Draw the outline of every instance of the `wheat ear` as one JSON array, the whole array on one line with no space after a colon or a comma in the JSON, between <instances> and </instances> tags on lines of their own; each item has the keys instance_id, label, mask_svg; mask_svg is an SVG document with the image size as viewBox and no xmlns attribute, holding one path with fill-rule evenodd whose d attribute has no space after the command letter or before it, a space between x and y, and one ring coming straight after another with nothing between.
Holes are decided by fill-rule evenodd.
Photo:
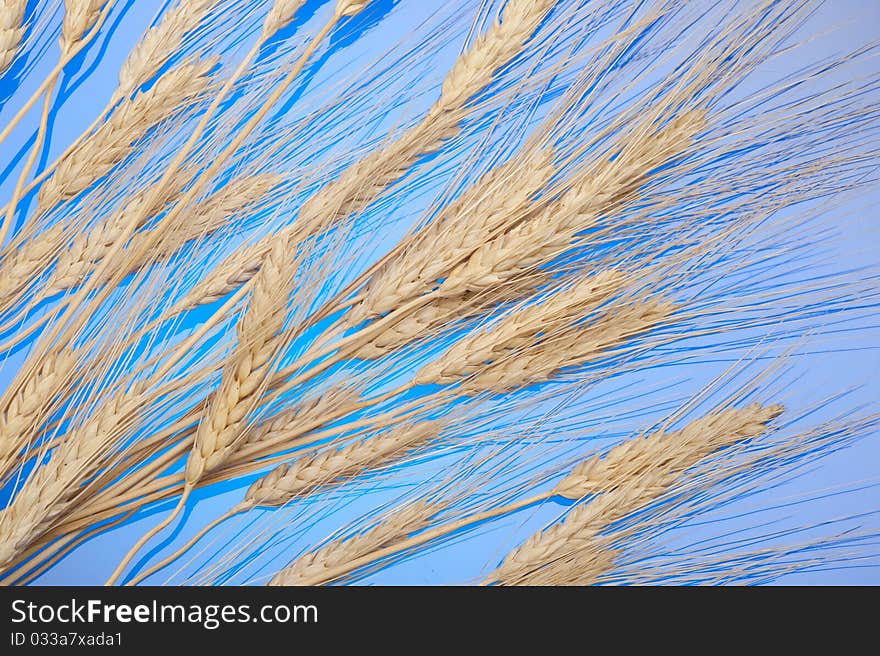
<instances>
[{"instance_id":1,"label":"wheat ear","mask_svg":"<svg viewBox=\"0 0 880 656\"><path fill-rule=\"evenodd\" d=\"M26 0L0 0L0 75L2 75L12 62L20 45L24 30L23 19L26 6Z\"/></svg>"},{"instance_id":2,"label":"wheat ear","mask_svg":"<svg viewBox=\"0 0 880 656\"><path fill-rule=\"evenodd\" d=\"M26 446L31 430L39 423L38 419L46 407L50 407L58 390L67 379L79 359L76 351L64 350L56 355L43 359L38 369L30 374L24 384L17 392L2 396L3 407L0 411L0 477L5 478L13 464L18 451Z\"/></svg>"},{"instance_id":3,"label":"wheat ear","mask_svg":"<svg viewBox=\"0 0 880 656\"><path fill-rule=\"evenodd\" d=\"M589 175L587 180L573 188L535 217L526 221L477 249L468 259L453 270L438 288L437 294L454 296L468 290L479 291L488 281L492 284L549 261L572 247L579 233L594 226L600 218L613 212L634 195L653 170L686 152L696 135L705 125L705 114L699 111L691 111L675 119L659 131L634 139L616 158L603 163Z\"/></svg>"},{"instance_id":4,"label":"wheat ear","mask_svg":"<svg viewBox=\"0 0 880 656\"><path fill-rule=\"evenodd\" d=\"M781 406L762 406L756 403L742 409L728 409L712 413L692 422L679 432L659 435L628 444L609 454L611 460L605 465L600 458L587 461L559 484L557 492L571 498L581 498L585 493L604 492L599 497L575 509L561 522L532 536L522 545L507 555L501 565L487 577L486 581L506 584L535 584L546 583L558 567L569 567L578 560L587 565L578 579L579 583L592 582L601 571L596 568L609 565L607 559L595 557L594 546L599 535L612 523L647 505L671 488L681 474L718 449L760 436L767 430L768 424L782 412ZM603 475L609 478L597 483L596 477Z\"/></svg>"},{"instance_id":5,"label":"wheat ear","mask_svg":"<svg viewBox=\"0 0 880 656\"><path fill-rule=\"evenodd\" d=\"M391 513L388 517L370 529L347 539L334 541L317 550L305 554L276 574L268 585L277 586L302 585L327 571L331 571L377 550L395 543L428 525L432 517L443 509L443 505L438 503L415 502L404 506Z\"/></svg>"},{"instance_id":6,"label":"wheat ear","mask_svg":"<svg viewBox=\"0 0 880 656\"><path fill-rule=\"evenodd\" d=\"M191 485L196 483L206 471L214 468L225 459L243 433L245 417L252 408L277 349L287 311L287 297L277 295L279 282L285 278L289 267L286 245L279 242L266 259L255 282L250 300L237 325L238 345L223 373L220 385L197 430L192 451L186 464L186 481Z\"/></svg>"},{"instance_id":7,"label":"wheat ear","mask_svg":"<svg viewBox=\"0 0 880 656\"><path fill-rule=\"evenodd\" d=\"M32 472L9 506L0 511L0 567L6 568L18 554L50 527L55 520L69 510L74 502L82 481L90 477L108 445L114 444L140 408L139 395L142 389L139 384L130 390L116 395L111 402L101 404L99 411L73 430L51 455L48 461Z\"/></svg>"},{"instance_id":8,"label":"wheat ear","mask_svg":"<svg viewBox=\"0 0 880 656\"><path fill-rule=\"evenodd\" d=\"M64 0L65 13L62 22L62 28L59 43L63 57L69 55L86 34L97 22L102 9L110 0Z\"/></svg>"},{"instance_id":9,"label":"wheat ear","mask_svg":"<svg viewBox=\"0 0 880 656\"><path fill-rule=\"evenodd\" d=\"M711 454L734 443L756 437L766 430L766 425L782 412L781 406L762 406L754 404L742 410L730 409L716 411L689 424L679 432L659 431L642 438L626 441L603 454L586 460L576 466L568 476L547 491L441 525L407 539L384 546L346 562L339 562L333 567L309 572L292 583L306 585L317 585L338 579L346 574L388 557L417 547L485 521L509 514L557 496L578 500L587 495L611 492L625 487L640 477L652 476L651 472L658 472L667 479L676 476ZM610 565L613 554L598 553L592 556L591 566Z\"/></svg>"},{"instance_id":10,"label":"wheat ear","mask_svg":"<svg viewBox=\"0 0 880 656\"><path fill-rule=\"evenodd\" d=\"M549 0L512 0L506 4L501 17L458 58L443 83L440 96L421 121L389 144L372 152L348 168L335 180L329 183L304 204L295 223L282 229L278 235L270 235L250 246L236 251L209 273L202 284L194 287L174 312L182 311L223 297L251 279L258 269L260 260L275 239L294 241L299 237L327 229L338 219L354 215L361 211L392 183L400 178L423 156L438 150L444 141L456 135L460 131L459 123L465 117L467 102L492 82L498 70L520 53L523 47L554 4ZM363 9L367 2L339 2L337 11L344 7L345 15L351 15Z\"/></svg>"},{"instance_id":11,"label":"wheat ear","mask_svg":"<svg viewBox=\"0 0 880 656\"><path fill-rule=\"evenodd\" d=\"M502 305L522 302L536 294L538 289L551 282L551 276L538 274L511 281L507 281L480 294L466 293L459 297L431 299L427 304L399 318L398 322L388 325L351 353L352 358L369 359L380 358L414 343L454 327L466 325Z\"/></svg>"},{"instance_id":12,"label":"wheat ear","mask_svg":"<svg viewBox=\"0 0 880 656\"><path fill-rule=\"evenodd\" d=\"M151 130L171 115L197 102L208 88L211 79L209 73L219 60L213 58L203 61L195 60L176 67L163 74L150 89L138 93L116 107L106 121L79 146L65 156L56 166L54 173L43 183L38 195L37 212L46 212L54 206L78 195L124 160Z\"/></svg>"},{"instance_id":13,"label":"wheat ear","mask_svg":"<svg viewBox=\"0 0 880 656\"><path fill-rule=\"evenodd\" d=\"M118 80L117 97L124 97L155 76L181 44L186 35L193 31L208 15L220 0L179 0L173 8L164 13L160 22L147 30L126 58L119 72Z\"/></svg>"},{"instance_id":14,"label":"wheat ear","mask_svg":"<svg viewBox=\"0 0 880 656\"><path fill-rule=\"evenodd\" d=\"M96 34L107 16L113 0L65 0L65 9L60 40L61 56L59 62L40 87L39 93L44 95L41 115L35 141L18 177L11 199L7 205L0 227L0 246L4 242L14 217L18 202L23 193L25 182L32 169L45 138L52 92L57 78L66 62L73 58ZM6 127L0 136L0 144L17 121L30 106L30 100ZM32 100L38 98L36 93Z\"/></svg>"},{"instance_id":15,"label":"wheat ear","mask_svg":"<svg viewBox=\"0 0 880 656\"><path fill-rule=\"evenodd\" d=\"M429 442L437 433L437 427L429 422L422 424L395 428L385 433L354 442L338 449L328 449L308 458L300 458L277 467L265 476L258 479L251 485L245 496L245 502L254 506L283 506L291 500L307 494L321 487L340 483L365 471L377 468L399 459L403 455Z\"/></svg>"},{"instance_id":16,"label":"wheat ear","mask_svg":"<svg viewBox=\"0 0 880 656\"><path fill-rule=\"evenodd\" d=\"M280 507L299 497L307 495L320 488L340 483L365 471L378 468L398 460L404 455L424 446L438 433L436 427L429 423L400 427L366 439L356 441L339 449L331 448L309 457L300 457L290 463L282 464L254 482L247 491L243 500L228 511L207 525L182 547L159 563L133 578L129 583L133 585L167 566L183 554L208 532L228 518L259 506Z\"/></svg>"},{"instance_id":17,"label":"wheat ear","mask_svg":"<svg viewBox=\"0 0 880 656\"><path fill-rule=\"evenodd\" d=\"M150 231L137 232L129 241L119 258L121 266L133 272L158 259L168 257L187 242L218 229L239 213L260 202L282 179L278 174L262 174L234 180L200 202L179 226L172 226L154 251L150 252L140 248L140 244L150 237ZM82 282L95 268L119 237L129 215L138 212L148 217L157 213L171 201L186 180L186 176L181 176L178 182L168 187L166 198L156 198L157 205L145 210L142 206L148 196L144 193L131 201L122 212L113 215L79 238L60 257L42 292L43 296L50 296L73 287ZM127 256L130 252L142 253L139 261Z\"/></svg>"},{"instance_id":18,"label":"wheat ear","mask_svg":"<svg viewBox=\"0 0 880 656\"><path fill-rule=\"evenodd\" d=\"M552 151L543 149L526 157L516 157L482 176L454 201L445 206L431 222L421 229L372 275L358 296L362 299L345 314L345 321L352 326L385 314L414 298L431 292L456 264L462 261L506 224L514 223L533 207L534 196L546 185L555 171ZM433 257L425 257L425 247L430 244Z\"/></svg>"},{"instance_id":19,"label":"wheat ear","mask_svg":"<svg viewBox=\"0 0 880 656\"><path fill-rule=\"evenodd\" d=\"M248 303L237 325L238 343L224 370L219 387L211 399L194 437L192 448L185 464L185 483L178 505L168 517L133 546L116 568L107 583L114 583L134 555L147 540L170 523L184 505L190 493L206 471L213 469L228 458L244 434L246 416L253 409L278 346L286 314L287 298L279 299L277 293L278 284L289 271L287 244L278 241L264 262Z\"/></svg>"}]
</instances>

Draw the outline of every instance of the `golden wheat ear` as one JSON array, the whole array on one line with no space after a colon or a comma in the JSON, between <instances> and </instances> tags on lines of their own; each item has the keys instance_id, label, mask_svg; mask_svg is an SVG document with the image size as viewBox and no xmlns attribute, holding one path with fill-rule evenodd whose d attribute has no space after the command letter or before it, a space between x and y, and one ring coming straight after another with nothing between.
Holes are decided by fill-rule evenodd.
<instances>
[{"instance_id":1,"label":"golden wheat ear","mask_svg":"<svg viewBox=\"0 0 880 656\"><path fill-rule=\"evenodd\" d=\"M395 543L428 525L431 518L443 509L443 504L416 502L402 506L369 530L344 540L336 540L317 550L305 554L275 575L268 585L277 586L310 585L317 578L322 581L334 579L326 575L341 569L347 569L348 565L369 554Z\"/></svg>"},{"instance_id":2,"label":"golden wheat ear","mask_svg":"<svg viewBox=\"0 0 880 656\"><path fill-rule=\"evenodd\" d=\"M612 523L642 508L667 491L685 471L719 449L760 436L768 429L770 422L781 414L783 407L775 405L765 406L756 403L741 409L731 408L712 413L693 421L680 431L673 433L661 433L622 444L609 452L605 458L593 458L580 465L554 489L554 493L577 500L588 494L601 493L597 497L571 511L563 521L530 537L525 543L507 555L501 565L487 577L486 582L506 584L538 584L591 581L611 564L611 558L595 551L594 546L598 535Z\"/></svg>"},{"instance_id":3,"label":"golden wheat ear","mask_svg":"<svg viewBox=\"0 0 880 656\"><path fill-rule=\"evenodd\" d=\"M0 75L2 75L11 64L19 48L24 32L23 18L27 3L26 0L0 0Z\"/></svg>"}]
</instances>

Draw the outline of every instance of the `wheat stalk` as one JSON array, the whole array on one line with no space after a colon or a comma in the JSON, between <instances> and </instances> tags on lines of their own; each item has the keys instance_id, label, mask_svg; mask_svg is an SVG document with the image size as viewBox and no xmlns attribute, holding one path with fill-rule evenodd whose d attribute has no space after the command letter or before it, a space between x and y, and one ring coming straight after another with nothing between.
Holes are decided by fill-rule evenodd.
<instances>
[{"instance_id":1,"label":"wheat stalk","mask_svg":"<svg viewBox=\"0 0 880 656\"><path fill-rule=\"evenodd\" d=\"M97 16L88 33L81 35L65 54L61 56L53 69L46 75L41 83L24 104L20 107L18 111L0 132L0 144L4 141L20 121L30 110L33 106L55 83L56 79L68 62L94 38L113 5L112 0L107 0L102 9ZM77 15L81 14L86 5L86 0L74 0ZM0 229L0 245L4 241L8 224L4 224L3 229ZM47 109L42 114L47 115Z\"/></svg>"},{"instance_id":2,"label":"wheat stalk","mask_svg":"<svg viewBox=\"0 0 880 656\"><path fill-rule=\"evenodd\" d=\"M663 433L622 446L607 456L608 464L594 458L578 467L570 476L559 484L556 492L571 498L580 498L586 493L603 492L598 498L571 511L563 521L530 537L525 543L507 555L501 565L487 577L486 581L506 584L546 584L555 568L570 566L584 555L586 567L579 581L567 579L572 583L593 581L597 573L593 566L607 563L606 559L594 557L594 544L600 534L612 523L648 504L671 488L681 474L718 449L743 441L756 438L766 431L769 423L782 412L781 406L764 406L753 404L743 409L728 409L713 413L692 422L679 432L668 434ZM596 476L609 476L597 484Z\"/></svg>"},{"instance_id":3,"label":"wheat stalk","mask_svg":"<svg viewBox=\"0 0 880 656\"><path fill-rule=\"evenodd\" d=\"M24 31L23 18L27 3L26 0L0 0L0 74L4 73L11 63L15 56L20 44Z\"/></svg>"},{"instance_id":4,"label":"wheat stalk","mask_svg":"<svg viewBox=\"0 0 880 656\"><path fill-rule=\"evenodd\" d=\"M3 394L0 412L0 476L6 478L19 450L25 446L31 429L39 424L39 419L45 410L59 393L59 389L67 379L79 360L79 353L65 349L56 355L43 359L40 363L39 368L28 376L24 385L14 393Z\"/></svg>"}]
</instances>

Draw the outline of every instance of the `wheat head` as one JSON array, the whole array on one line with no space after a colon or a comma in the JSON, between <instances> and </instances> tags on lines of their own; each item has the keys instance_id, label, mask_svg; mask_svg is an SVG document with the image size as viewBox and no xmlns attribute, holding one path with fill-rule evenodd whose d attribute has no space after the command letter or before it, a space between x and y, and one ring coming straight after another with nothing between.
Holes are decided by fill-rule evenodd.
<instances>
[{"instance_id":1,"label":"wheat head","mask_svg":"<svg viewBox=\"0 0 880 656\"><path fill-rule=\"evenodd\" d=\"M525 543L508 554L502 563L486 580L508 584L539 584L547 581L548 575L557 563L579 558L583 553L592 564L603 560L591 558L596 537L612 523L648 504L669 489L683 472L723 446L758 437L767 430L769 422L780 414L782 407L754 404L742 409L730 409L708 415L693 422L677 434L655 436L639 442L633 449L642 450L651 439L656 439L657 449L668 447L669 458L638 457L632 467L623 458L625 450L616 452L605 471L592 458L571 478L559 485L563 495L576 494L591 487L592 474L609 474L612 478L608 486L600 483L603 494L570 512L563 521L530 537ZM618 478L618 474L624 474L625 478Z\"/></svg>"},{"instance_id":2,"label":"wheat head","mask_svg":"<svg viewBox=\"0 0 880 656\"><path fill-rule=\"evenodd\" d=\"M245 501L254 506L283 506L291 500L324 486L338 484L365 471L380 467L396 460L412 450L429 442L437 433L437 427L429 422L418 425L397 427L382 434L359 440L340 448L330 448L310 457L299 458L290 463L282 464L254 482L247 491Z\"/></svg>"},{"instance_id":3,"label":"wheat head","mask_svg":"<svg viewBox=\"0 0 880 656\"><path fill-rule=\"evenodd\" d=\"M401 507L371 529L343 540L336 540L315 551L305 554L276 574L268 584L274 586L286 586L297 585L320 577L322 572L335 568L359 557L391 544L427 526L433 516L442 510L442 505L436 503L416 502Z\"/></svg>"},{"instance_id":4,"label":"wheat head","mask_svg":"<svg viewBox=\"0 0 880 656\"><path fill-rule=\"evenodd\" d=\"M19 46L24 32L23 19L26 6L26 0L0 0L0 75L6 70L14 58Z\"/></svg>"},{"instance_id":5,"label":"wheat head","mask_svg":"<svg viewBox=\"0 0 880 656\"><path fill-rule=\"evenodd\" d=\"M209 72L216 64L217 58L197 60L181 65L163 74L151 88L123 101L97 130L59 162L53 175L44 182L38 195L38 212L45 212L57 204L76 196L126 158L149 131L169 116L197 101L206 91L210 82Z\"/></svg>"},{"instance_id":6,"label":"wheat head","mask_svg":"<svg viewBox=\"0 0 880 656\"><path fill-rule=\"evenodd\" d=\"M63 57L71 53L77 44L96 23L102 10L109 0L64 0L65 13L63 18L61 36L59 42Z\"/></svg>"},{"instance_id":7,"label":"wheat head","mask_svg":"<svg viewBox=\"0 0 880 656\"><path fill-rule=\"evenodd\" d=\"M119 72L119 82L118 95L125 97L137 88L154 77L178 48L187 34L194 31L221 0L179 0L173 8L163 13L161 21L147 30L126 58Z\"/></svg>"}]
</instances>

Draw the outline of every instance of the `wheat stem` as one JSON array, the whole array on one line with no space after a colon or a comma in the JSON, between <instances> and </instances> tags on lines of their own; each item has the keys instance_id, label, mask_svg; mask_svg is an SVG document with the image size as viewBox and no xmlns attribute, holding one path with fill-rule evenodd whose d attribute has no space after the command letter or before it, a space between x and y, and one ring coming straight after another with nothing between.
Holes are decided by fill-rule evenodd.
<instances>
[{"instance_id":1,"label":"wheat stem","mask_svg":"<svg viewBox=\"0 0 880 656\"><path fill-rule=\"evenodd\" d=\"M154 536L171 524L185 506L186 501L192 489L190 486L184 486L183 492L180 497L177 504L171 513L155 526L144 534L128 551L105 583L105 585L114 585L130 561L143 546Z\"/></svg>"},{"instance_id":2,"label":"wheat stem","mask_svg":"<svg viewBox=\"0 0 880 656\"><path fill-rule=\"evenodd\" d=\"M189 540L184 545L161 561L133 577L125 584L128 586L134 586L151 575L160 571L179 558L209 532L214 528L232 517L246 511L250 508L243 504L239 504L213 520L201 529Z\"/></svg>"}]
</instances>

